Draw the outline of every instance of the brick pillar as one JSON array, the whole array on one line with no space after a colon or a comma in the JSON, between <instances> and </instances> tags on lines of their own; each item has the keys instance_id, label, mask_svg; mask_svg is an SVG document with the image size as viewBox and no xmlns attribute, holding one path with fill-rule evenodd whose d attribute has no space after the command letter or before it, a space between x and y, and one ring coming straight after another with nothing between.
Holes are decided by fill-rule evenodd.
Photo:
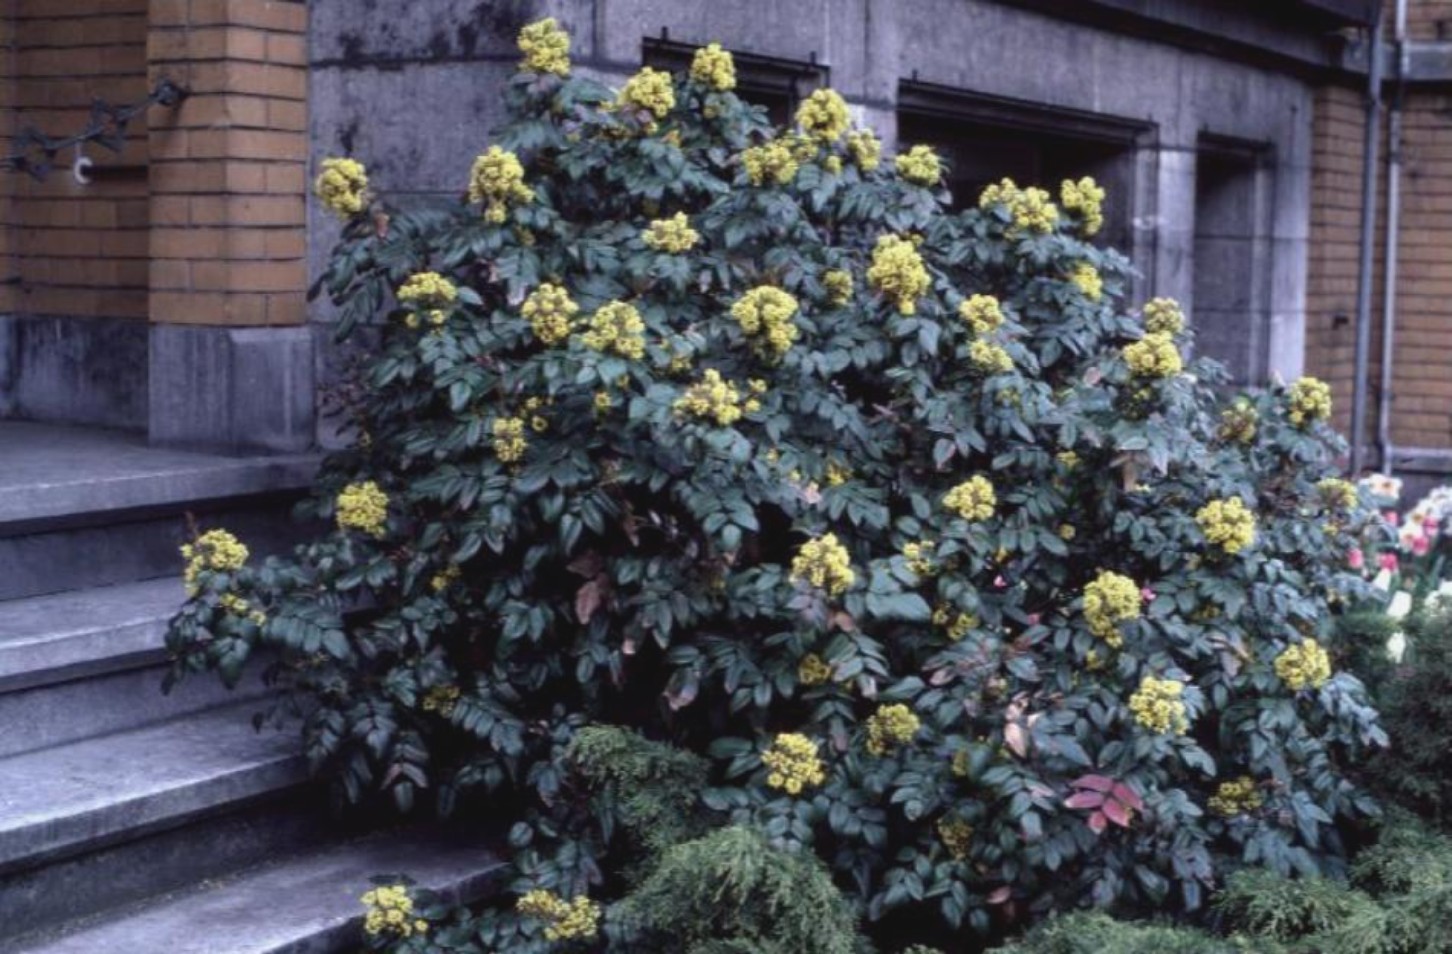
<instances>
[{"instance_id":1,"label":"brick pillar","mask_svg":"<svg viewBox=\"0 0 1452 954\"><path fill-rule=\"evenodd\" d=\"M13 174L0 172L0 419L13 412L15 379L18 368L17 350L14 338L15 281L18 277L13 251L14 217L12 195ZM0 142L8 145L15 132L15 0L0 0Z\"/></svg>"},{"instance_id":2,"label":"brick pillar","mask_svg":"<svg viewBox=\"0 0 1452 954\"><path fill-rule=\"evenodd\" d=\"M291 0L149 0L148 61L153 80L165 75L190 91L179 109L154 116L150 131L150 316L151 320L150 433L153 442L231 449L299 450L312 440L313 386L311 338L306 326L307 7Z\"/></svg>"}]
</instances>

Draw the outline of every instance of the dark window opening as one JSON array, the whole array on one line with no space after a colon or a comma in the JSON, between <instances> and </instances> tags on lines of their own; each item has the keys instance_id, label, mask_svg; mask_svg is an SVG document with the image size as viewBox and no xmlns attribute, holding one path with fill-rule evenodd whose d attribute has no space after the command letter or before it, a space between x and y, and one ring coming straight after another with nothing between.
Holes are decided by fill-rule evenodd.
<instances>
[{"instance_id":1,"label":"dark window opening","mask_svg":"<svg viewBox=\"0 0 1452 954\"><path fill-rule=\"evenodd\" d=\"M816 89L830 85L830 68L815 61L815 53L808 62L767 56L731 50L737 75L736 94L745 102L765 107L771 122L778 126L789 126L801 101ZM664 32L660 38L646 38L642 45L642 64L676 73L688 72L694 53L703 44L689 44L671 40Z\"/></svg>"},{"instance_id":2,"label":"dark window opening","mask_svg":"<svg viewBox=\"0 0 1452 954\"><path fill-rule=\"evenodd\" d=\"M1094 242L1133 254L1135 201L1138 178L1138 152L1154 135L1153 125L907 81L900 88L898 141L900 151L920 142L932 146L949 162L948 184L954 209L973 208L985 186L1008 176L1022 186L1037 185L1057 197L1061 181L1091 175L1106 190L1105 223Z\"/></svg>"},{"instance_id":3,"label":"dark window opening","mask_svg":"<svg viewBox=\"0 0 1452 954\"><path fill-rule=\"evenodd\" d=\"M1202 136L1197 148L1196 165L1192 324L1196 352L1223 362L1236 386L1264 384L1268 368L1269 304L1271 251L1268 237L1269 193L1273 155L1268 145Z\"/></svg>"}]
</instances>

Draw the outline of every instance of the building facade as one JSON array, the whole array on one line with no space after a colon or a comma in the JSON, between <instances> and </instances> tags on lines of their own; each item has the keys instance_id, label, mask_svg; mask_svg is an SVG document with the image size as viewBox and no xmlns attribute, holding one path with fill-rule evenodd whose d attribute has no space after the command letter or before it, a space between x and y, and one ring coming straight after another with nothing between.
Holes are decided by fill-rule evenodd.
<instances>
[{"instance_id":1,"label":"building facade","mask_svg":"<svg viewBox=\"0 0 1452 954\"><path fill-rule=\"evenodd\" d=\"M1069 176L1094 175L1111 189L1105 241L1127 251L1139 271L1134 296L1171 295L1187 307L1200 351L1224 360L1236 382L1253 385L1310 371L1330 377L1345 409L1352 388L1363 127L1372 0L818 0L716 4L650 0L93 0L0 0L0 130L22 147L27 126L61 134L85 124L92 95L123 103L141 100L163 77L188 90L179 106L156 105L129 123L120 153L85 145L89 182L73 175L74 149L57 155L49 178L0 177L0 415L144 431L154 443L265 450L301 449L317 440L316 391L338 363L326 307L305 297L336 236L336 224L306 196L311 174L323 157L348 154L365 161L375 188L397 200L456 194L502 112L499 94L518 57L513 38L522 23L552 14L573 34L576 68L617 83L643 65L681 64L695 46L716 40L736 53L744 94L785 119L794 101L820 84L834 86L889 147L928 141L950 158L955 203L972 202L983 184L1003 176L1052 185ZM1435 283L1452 279L1439 238L1443 172L1445 96L1426 83L1404 95L1403 254L1396 299L1405 329L1395 343L1396 444L1433 449L1452 447L1452 384L1436 370L1452 356L1452 332ZM1407 32L1435 46L1452 0L1411 0Z\"/></svg>"}]
</instances>

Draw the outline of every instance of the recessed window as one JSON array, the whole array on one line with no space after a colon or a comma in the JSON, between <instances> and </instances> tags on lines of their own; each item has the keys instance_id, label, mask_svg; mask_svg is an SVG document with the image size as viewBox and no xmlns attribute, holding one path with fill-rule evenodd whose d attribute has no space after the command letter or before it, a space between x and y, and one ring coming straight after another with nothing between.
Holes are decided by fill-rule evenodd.
<instances>
[{"instance_id":1,"label":"recessed window","mask_svg":"<svg viewBox=\"0 0 1452 954\"><path fill-rule=\"evenodd\" d=\"M1152 143L1155 130L1151 124L1080 112L912 81L900 84L898 140L900 151L921 142L932 146L951 163L948 183L954 209L973 207L985 186L1008 176L1021 185L1039 185L1057 196L1060 182L1092 175L1106 190L1105 225L1094 241L1133 254L1133 222L1141 151Z\"/></svg>"},{"instance_id":2,"label":"recessed window","mask_svg":"<svg viewBox=\"0 0 1452 954\"><path fill-rule=\"evenodd\" d=\"M765 56L731 50L737 74L736 93L742 100L765 108L772 123L781 126L790 125L800 102L814 90L830 85L830 71L826 65L815 62L815 57L804 61ZM678 42L663 34L661 38L646 38L642 45L642 65L675 72L687 72L695 52L703 45Z\"/></svg>"},{"instance_id":3,"label":"recessed window","mask_svg":"<svg viewBox=\"0 0 1452 954\"><path fill-rule=\"evenodd\" d=\"M1262 385L1267 378L1271 260L1269 237L1270 193L1274 164L1270 145L1202 135L1198 143L1196 157L1192 327L1195 333L1195 353L1214 358L1225 365L1235 385Z\"/></svg>"}]
</instances>

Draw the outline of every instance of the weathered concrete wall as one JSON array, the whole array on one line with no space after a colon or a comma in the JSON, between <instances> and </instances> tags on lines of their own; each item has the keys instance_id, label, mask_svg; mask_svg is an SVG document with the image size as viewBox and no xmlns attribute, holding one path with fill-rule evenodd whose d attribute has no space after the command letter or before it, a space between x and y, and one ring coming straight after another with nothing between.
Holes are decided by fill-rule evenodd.
<instances>
[{"instance_id":1,"label":"weathered concrete wall","mask_svg":"<svg viewBox=\"0 0 1452 954\"><path fill-rule=\"evenodd\" d=\"M900 82L912 80L1147 123L1155 132L1134 156L1134 258L1145 275L1139 293L1174 295L1193 313L1197 149L1205 134L1262 146L1272 158L1265 175L1266 233L1269 370L1288 377L1300 373L1303 358L1312 107L1312 84L1278 69L1222 59L1130 33L1118 33L992 0L805 0L788 4L765 0L718 3L649 0L313 0L311 29L313 162L342 152L364 159L378 188L390 194L453 194L462 189L469 162L488 144L488 131L501 117L498 89L518 58L512 40L518 26L538 16L555 15L572 32L577 66L617 82L640 66L642 40L668 30L672 39L688 43L720 42L733 50L807 61L812 56L830 68L830 81L894 147ZM1180 19L1249 40L1275 41L1274 28L1252 11L1237 13L1209 1L1159 5L1180 10ZM310 213L310 263L316 276L337 233L315 205ZM1302 54L1318 41L1297 36L1286 41Z\"/></svg>"}]
</instances>

